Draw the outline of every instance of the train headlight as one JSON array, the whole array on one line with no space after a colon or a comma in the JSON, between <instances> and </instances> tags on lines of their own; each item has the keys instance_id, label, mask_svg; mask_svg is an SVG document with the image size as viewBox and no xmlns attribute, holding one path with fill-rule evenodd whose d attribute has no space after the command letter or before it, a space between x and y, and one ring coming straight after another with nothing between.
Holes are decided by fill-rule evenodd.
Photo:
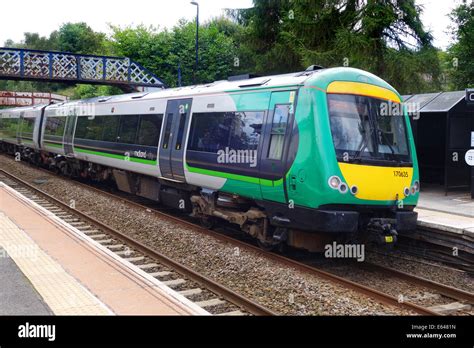
<instances>
[{"instance_id":1,"label":"train headlight","mask_svg":"<svg viewBox=\"0 0 474 348\"><path fill-rule=\"evenodd\" d=\"M344 194L347 193L348 189L348 188L347 184L343 183L341 183L339 187L339 189L340 193Z\"/></svg>"},{"instance_id":2,"label":"train headlight","mask_svg":"<svg viewBox=\"0 0 474 348\"><path fill-rule=\"evenodd\" d=\"M352 195L356 195L358 192L358 187L354 185L355 186L352 186L350 190Z\"/></svg>"},{"instance_id":3,"label":"train headlight","mask_svg":"<svg viewBox=\"0 0 474 348\"><path fill-rule=\"evenodd\" d=\"M329 186L333 189L338 189L342 182L340 178L336 176L332 176L328 181Z\"/></svg>"},{"instance_id":4,"label":"train headlight","mask_svg":"<svg viewBox=\"0 0 474 348\"><path fill-rule=\"evenodd\" d=\"M420 192L420 183L417 179L417 181L415 181L413 187L415 188L415 192Z\"/></svg>"},{"instance_id":5,"label":"train headlight","mask_svg":"<svg viewBox=\"0 0 474 348\"><path fill-rule=\"evenodd\" d=\"M407 198L410 194L410 189L408 188L404 188L404 194Z\"/></svg>"}]
</instances>

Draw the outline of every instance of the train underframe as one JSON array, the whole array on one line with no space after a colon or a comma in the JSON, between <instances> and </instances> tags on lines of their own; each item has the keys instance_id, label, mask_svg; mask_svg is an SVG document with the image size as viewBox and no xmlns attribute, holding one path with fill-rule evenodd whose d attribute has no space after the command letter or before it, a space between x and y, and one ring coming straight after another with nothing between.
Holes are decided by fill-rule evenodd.
<instances>
[{"instance_id":1,"label":"train underframe","mask_svg":"<svg viewBox=\"0 0 474 348\"><path fill-rule=\"evenodd\" d=\"M387 245L396 244L398 231L410 231L416 228L417 213L413 211L414 206L400 209L396 206L389 207L385 206L344 206L330 205L314 209L299 207L291 209L285 204L250 200L240 196L200 188L189 184L179 183L125 171L46 152L35 151L29 148L0 142L1 150L33 164L53 171L66 177L79 178L100 182L114 183L119 190L149 199L185 212L198 219L204 227L211 228L221 220L237 225L244 232L256 239L261 247L268 250L286 245L315 252L322 252L325 246L335 241L339 243L373 243Z\"/></svg>"}]
</instances>

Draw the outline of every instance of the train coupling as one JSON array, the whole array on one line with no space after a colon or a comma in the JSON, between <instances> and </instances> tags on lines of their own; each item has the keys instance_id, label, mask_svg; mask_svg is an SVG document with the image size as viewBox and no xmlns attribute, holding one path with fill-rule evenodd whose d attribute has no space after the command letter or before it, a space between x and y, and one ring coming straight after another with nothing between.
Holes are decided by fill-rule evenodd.
<instances>
[{"instance_id":1,"label":"train coupling","mask_svg":"<svg viewBox=\"0 0 474 348\"><path fill-rule=\"evenodd\" d=\"M392 227L396 225L396 219L376 218L371 219L367 227L369 241L373 242L378 245L384 245L388 246L393 245L397 242L398 234L394 227Z\"/></svg>"}]
</instances>

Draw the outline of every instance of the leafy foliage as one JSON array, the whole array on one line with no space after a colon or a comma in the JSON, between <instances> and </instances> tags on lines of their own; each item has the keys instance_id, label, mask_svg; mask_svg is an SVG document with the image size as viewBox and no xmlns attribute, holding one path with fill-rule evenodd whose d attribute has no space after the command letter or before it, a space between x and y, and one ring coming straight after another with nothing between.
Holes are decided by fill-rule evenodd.
<instances>
[{"instance_id":1,"label":"leafy foliage","mask_svg":"<svg viewBox=\"0 0 474 348\"><path fill-rule=\"evenodd\" d=\"M196 22L187 22L183 20L170 31L166 30L160 31L156 28L140 26L136 28L128 27L124 28L112 27L113 31L111 46L114 54L130 57L149 69L163 79L168 86L178 86L178 68L182 73L182 85L191 85L194 79ZM225 78L232 70L232 63L235 56L235 46L232 38L223 31L225 26L229 33L233 31L232 24L222 19L207 23L200 27L199 38L199 68L196 75L196 81L200 83L209 82Z\"/></svg>"},{"instance_id":2,"label":"leafy foliage","mask_svg":"<svg viewBox=\"0 0 474 348\"><path fill-rule=\"evenodd\" d=\"M53 32L52 36L57 36L57 49L60 51L82 54L104 54L105 38L106 38L105 34L94 32L86 23L80 22L82 23L67 23L61 26L57 34Z\"/></svg>"},{"instance_id":3,"label":"leafy foliage","mask_svg":"<svg viewBox=\"0 0 474 348\"><path fill-rule=\"evenodd\" d=\"M458 89L463 89L467 87L474 87L474 3L468 4L462 4L452 11L451 18L456 26L453 29L453 35L459 40L448 49L448 54L444 57L448 72L449 84L451 88Z\"/></svg>"},{"instance_id":4,"label":"leafy foliage","mask_svg":"<svg viewBox=\"0 0 474 348\"><path fill-rule=\"evenodd\" d=\"M279 72L287 72L301 70L312 64L327 66L351 66L370 71L389 81L402 92L421 92L440 88L440 78L441 72L436 49L431 44L432 36L424 30L420 17L421 8L415 4L415 0L386 0L382 1L342 0L313 0L291 1L254 0L254 8L229 13L241 24L250 28L245 43L252 51L256 52L254 64L258 73Z\"/></svg>"}]
</instances>

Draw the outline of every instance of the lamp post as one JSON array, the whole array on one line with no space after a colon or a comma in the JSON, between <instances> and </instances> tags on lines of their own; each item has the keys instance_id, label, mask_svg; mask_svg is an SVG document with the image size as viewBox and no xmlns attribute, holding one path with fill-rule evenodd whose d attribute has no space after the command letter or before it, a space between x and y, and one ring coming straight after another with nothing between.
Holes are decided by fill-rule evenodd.
<instances>
[{"instance_id":1,"label":"lamp post","mask_svg":"<svg viewBox=\"0 0 474 348\"><path fill-rule=\"evenodd\" d=\"M199 40L198 42L199 36L199 5L197 1L191 1L191 4L196 6L197 10L196 19L196 31L195 50L195 59L194 78L194 82L196 85L196 77L198 68L199 60L198 52L199 48Z\"/></svg>"}]
</instances>

